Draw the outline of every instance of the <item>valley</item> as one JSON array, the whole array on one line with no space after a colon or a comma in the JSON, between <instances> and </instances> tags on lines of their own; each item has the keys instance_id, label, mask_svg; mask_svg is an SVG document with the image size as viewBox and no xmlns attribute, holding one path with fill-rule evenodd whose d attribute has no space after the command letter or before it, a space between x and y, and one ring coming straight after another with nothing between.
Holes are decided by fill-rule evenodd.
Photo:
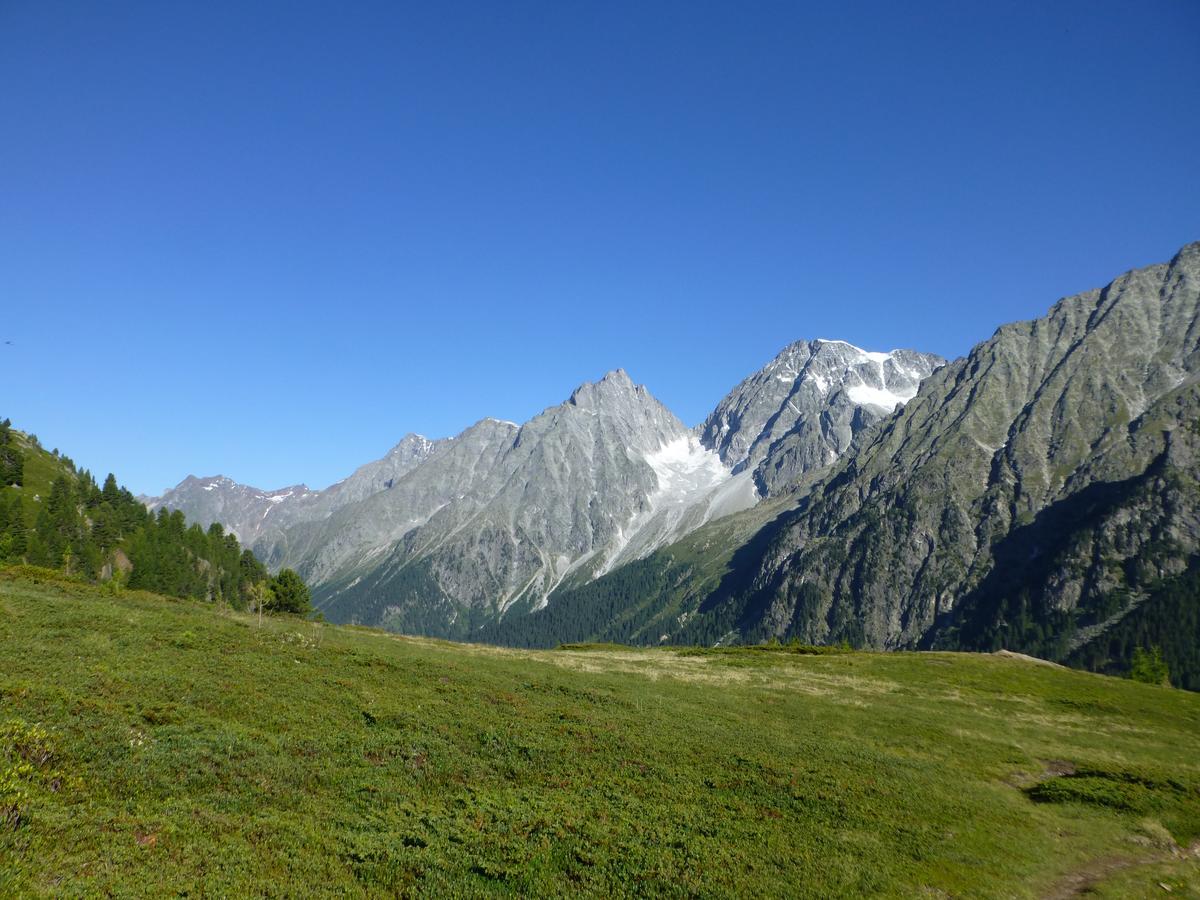
<instances>
[{"instance_id":1,"label":"valley","mask_svg":"<svg viewBox=\"0 0 1200 900\"><path fill-rule=\"evenodd\" d=\"M270 568L293 566L313 585L315 603L328 618L412 634L522 646L611 639L640 645L753 644L773 640L891 649L1014 650L1111 673L1127 672L1136 648L1163 647L1175 685L1200 687L1200 632L1193 602L1153 599L1186 595L1200 562L1200 244L1192 243L1166 263L1125 273L1106 286L1061 299L1040 319L1006 325L953 362L911 350L868 351L838 340L797 341L731 390L700 425L690 429L622 369L576 389L568 400L521 425L486 418L455 437L432 441L410 434L388 455L326 490L258 491L221 478L188 479L149 505L181 510L202 524L217 520L243 537Z\"/></svg>"}]
</instances>

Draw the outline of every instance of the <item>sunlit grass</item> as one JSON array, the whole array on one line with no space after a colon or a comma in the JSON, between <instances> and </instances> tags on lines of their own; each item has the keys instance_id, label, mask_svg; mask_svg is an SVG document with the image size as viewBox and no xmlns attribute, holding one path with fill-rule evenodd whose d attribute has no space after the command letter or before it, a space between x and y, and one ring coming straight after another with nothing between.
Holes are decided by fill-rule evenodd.
<instances>
[{"instance_id":1,"label":"sunlit grass","mask_svg":"<svg viewBox=\"0 0 1200 900\"><path fill-rule=\"evenodd\" d=\"M452 895L900 895L1041 896L1078 883L1152 885L1151 876L1194 884L1194 863L1179 850L1200 836L1200 696L1005 658L951 654L708 652L591 647L558 651L515 651L410 639L289 619L257 620L211 607L142 595L108 596L86 586L0 577L0 725L43 733L51 756L19 775L20 822L0 830L0 894L367 895L387 892ZM10 736L0 743L0 771L30 764Z\"/></svg>"}]
</instances>

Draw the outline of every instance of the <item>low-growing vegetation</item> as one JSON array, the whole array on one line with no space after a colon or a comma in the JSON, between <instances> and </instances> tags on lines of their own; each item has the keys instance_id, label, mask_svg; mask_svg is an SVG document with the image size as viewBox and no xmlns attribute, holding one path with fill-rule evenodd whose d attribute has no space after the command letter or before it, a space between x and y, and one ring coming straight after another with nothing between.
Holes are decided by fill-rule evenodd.
<instances>
[{"instance_id":1,"label":"low-growing vegetation","mask_svg":"<svg viewBox=\"0 0 1200 900\"><path fill-rule=\"evenodd\" d=\"M1200 836L1200 696L1001 656L942 653L881 654L797 647L690 650L583 646L557 651L510 650L404 638L284 616L264 618L198 601L174 601L132 590L115 596L68 578L0 577L0 895L420 896L1046 896L1086 889L1114 895L1200 887L1193 846Z\"/></svg>"}]
</instances>

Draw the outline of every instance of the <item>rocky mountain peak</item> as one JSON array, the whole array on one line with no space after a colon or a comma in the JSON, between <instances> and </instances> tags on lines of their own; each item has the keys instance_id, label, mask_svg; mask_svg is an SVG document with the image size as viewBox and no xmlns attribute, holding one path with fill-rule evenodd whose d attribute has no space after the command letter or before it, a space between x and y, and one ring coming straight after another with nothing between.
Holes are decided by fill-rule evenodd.
<instances>
[{"instance_id":1,"label":"rocky mountain peak","mask_svg":"<svg viewBox=\"0 0 1200 900\"><path fill-rule=\"evenodd\" d=\"M701 441L736 472L755 468L760 491L767 493L778 490L806 472L831 463L848 450L855 435L916 395L920 382L946 361L935 355L908 350L868 351L842 340L818 339L791 343L766 365L734 388L700 427Z\"/></svg>"},{"instance_id":2,"label":"rocky mountain peak","mask_svg":"<svg viewBox=\"0 0 1200 900\"><path fill-rule=\"evenodd\" d=\"M585 382L573 391L568 401L571 405L592 409L619 403L637 403L652 398L644 386L635 384L624 369L619 368L606 373L598 382Z\"/></svg>"},{"instance_id":3,"label":"rocky mountain peak","mask_svg":"<svg viewBox=\"0 0 1200 900\"><path fill-rule=\"evenodd\" d=\"M877 647L936 645L956 649L1010 648L1060 658L1125 615L1137 617L1138 596L1165 576L1176 576L1200 544L1200 496L1194 490L1200 372L1200 244L1190 244L1169 263L1126 272L1104 287L1061 299L1041 319L1007 324L973 350L927 379L912 402L861 442L852 464L836 470L773 538L771 553L750 579L762 592L745 602L765 611L756 636L787 633L803 640L835 640L844 628Z\"/></svg>"},{"instance_id":4,"label":"rocky mountain peak","mask_svg":"<svg viewBox=\"0 0 1200 900\"><path fill-rule=\"evenodd\" d=\"M409 432L398 443L389 450L386 456L391 457L427 454L435 443L422 435Z\"/></svg>"}]
</instances>

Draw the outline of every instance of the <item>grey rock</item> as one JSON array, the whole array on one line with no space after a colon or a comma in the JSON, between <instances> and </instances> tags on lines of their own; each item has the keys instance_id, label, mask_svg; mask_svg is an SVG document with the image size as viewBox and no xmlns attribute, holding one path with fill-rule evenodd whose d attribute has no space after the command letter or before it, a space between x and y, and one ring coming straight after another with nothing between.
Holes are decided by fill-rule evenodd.
<instances>
[{"instance_id":1,"label":"grey rock","mask_svg":"<svg viewBox=\"0 0 1200 900\"><path fill-rule=\"evenodd\" d=\"M643 557L712 521L752 507L765 491L789 488L800 474L820 468L851 446L853 438L910 396L940 359L907 351L873 355L840 341L794 343L764 370L739 385L700 429L690 429L621 369L577 388L565 403L549 408L523 425L486 418L455 437L437 441L410 434L383 459L360 468L351 477L321 492L299 487L267 492L222 479L188 479L152 504L178 508L202 524L220 520L272 568L293 567L313 586L316 602L332 618L460 638L511 610L541 607L565 579L584 582Z\"/></svg>"},{"instance_id":2,"label":"grey rock","mask_svg":"<svg viewBox=\"0 0 1200 900\"><path fill-rule=\"evenodd\" d=\"M315 491L302 484L274 490L265 490L238 483L223 475L200 478L190 475L160 497L146 499L146 504L152 511L162 507L181 510L189 519L205 527L218 521L245 545L259 548L269 557L285 530L298 523L322 519L341 507L390 488L397 479L436 452L444 442L430 440L420 435L408 434L381 459L364 465L347 478L321 491Z\"/></svg>"},{"instance_id":3,"label":"grey rock","mask_svg":"<svg viewBox=\"0 0 1200 900\"><path fill-rule=\"evenodd\" d=\"M1063 629L1109 615L1120 596L1133 597L1151 579L1175 572L1200 546L1200 496L1196 489L1198 374L1200 367L1200 244L1190 244L1169 263L1126 273L1107 287L1063 299L1044 318L1004 326L967 356L935 372L903 409L872 432L864 447L835 466L768 543L739 602L755 612L742 637L791 636L814 642L847 638L884 648L936 645L983 649L1005 646L1053 655L1068 645Z\"/></svg>"},{"instance_id":4,"label":"grey rock","mask_svg":"<svg viewBox=\"0 0 1200 900\"><path fill-rule=\"evenodd\" d=\"M889 353L869 352L842 341L799 341L788 346L764 368L743 381L721 401L700 428L700 440L736 472L752 469L760 493L766 496L787 488L805 473L830 465L849 450L855 437L916 395L920 382L946 361L939 356L900 349Z\"/></svg>"},{"instance_id":5,"label":"grey rock","mask_svg":"<svg viewBox=\"0 0 1200 900\"><path fill-rule=\"evenodd\" d=\"M403 628L425 619L425 609L411 609L432 602L456 621L446 623L451 634L474 614L499 615L516 602L539 606L565 576L581 566L603 564L604 557L625 542L628 527L653 508L661 478L654 465L663 449L693 442L692 456L708 457L681 421L620 369L575 390L567 402L548 409L519 428L481 423L452 442L455 447L471 444L471 453L444 451L401 479L391 490L338 512L308 542L291 541L292 561L318 585L317 597L337 617L384 621ZM507 427L502 439L481 441L477 429ZM416 571L420 573L421 596L406 593Z\"/></svg>"}]
</instances>

